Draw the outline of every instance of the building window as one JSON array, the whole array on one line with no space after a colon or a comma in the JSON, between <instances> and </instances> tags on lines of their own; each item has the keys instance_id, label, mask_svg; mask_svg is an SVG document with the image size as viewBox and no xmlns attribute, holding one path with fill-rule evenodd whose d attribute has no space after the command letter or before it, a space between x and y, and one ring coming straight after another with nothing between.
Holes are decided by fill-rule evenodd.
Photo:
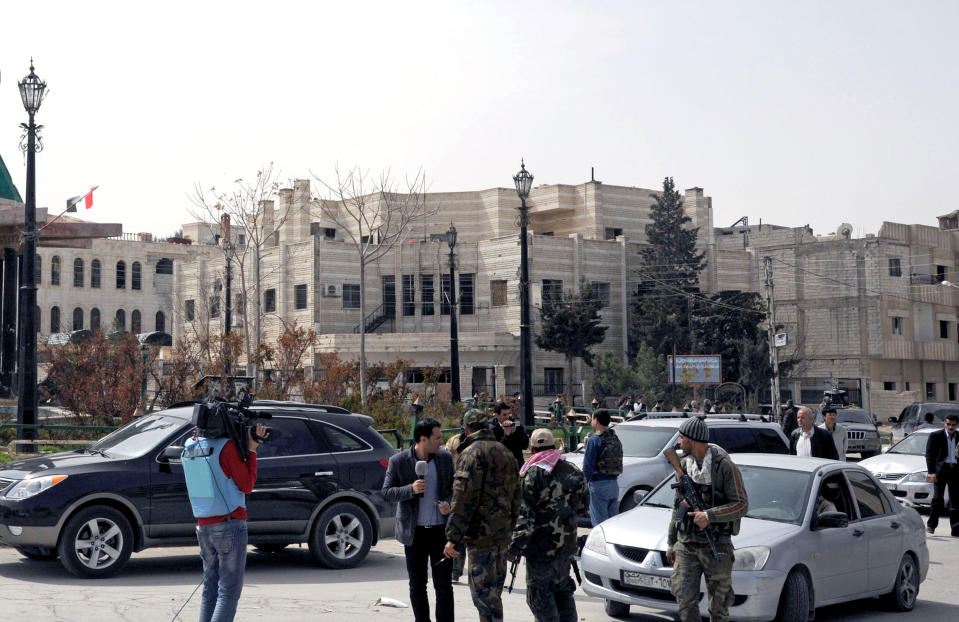
<instances>
[{"instance_id":1,"label":"building window","mask_svg":"<svg viewBox=\"0 0 959 622\"><path fill-rule=\"evenodd\" d=\"M610 283L606 282L591 282L592 295L592 299L600 302L603 307L608 307L610 303Z\"/></svg>"},{"instance_id":2,"label":"building window","mask_svg":"<svg viewBox=\"0 0 959 622\"><path fill-rule=\"evenodd\" d=\"M939 320L939 334L940 338L945 339L949 339L949 321L945 320Z\"/></svg>"},{"instance_id":3,"label":"building window","mask_svg":"<svg viewBox=\"0 0 959 622\"><path fill-rule=\"evenodd\" d=\"M491 296L491 306L495 307L507 305L507 280L494 280L490 282Z\"/></svg>"},{"instance_id":4,"label":"building window","mask_svg":"<svg viewBox=\"0 0 959 622\"><path fill-rule=\"evenodd\" d=\"M461 273L459 276L459 285L460 289L459 294L460 315L470 315L474 314L475 274L469 273L465 274Z\"/></svg>"},{"instance_id":5,"label":"building window","mask_svg":"<svg viewBox=\"0 0 959 622\"><path fill-rule=\"evenodd\" d=\"M926 400L933 401L936 399L936 383L928 382L925 385Z\"/></svg>"},{"instance_id":6,"label":"building window","mask_svg":"<svg viewBox=\"0 0 959 622\"><path fill-rule=\"evenodd\" d=\"M121 260L116 263L116 289L125 289L126 279L126 266L125 262Z\"/></svg>"},{"instance_id":7,"label":"building window","mask_svg":"<svg viewBox=\"0 0 959 622\"><path fill-rule=\"evenodd\" d=\"M382 277L382 292L384 313L387 318L396 318L396 300L395 275L387 275Z\"/></svg>"},{"instance_id":8,"label":"building window","mask_svg":"<svg viewBox=\"0 0 959 622\"><path fill-rule=\"evenodd\" d=\"M335 240L335 236L336 232L335 228L329 227L325 227L327 228L323 228L324 238L328 240Z\"/></svg>"},{"instance_id":9,"label":"building window","mask_svg":"<svg viewBox=\"0 0 959 622\"><path fill-rule=\"evenodd\" d=\"M83 310L78 307L73 310L72 327L73 330L83 330Z\"/></svg>"},{"instance_id":10,"label":"building window","mask_svg":"<svg viewBox=\"0 0 959 622\"><path fill-rule=\"evenodd\" d=\"M92 308L90 315L90 331L97 332L101 330L101 319L100 310L97 308Z\"/></svg>"},{"instance_id":11,"label":"building window","mask_svg":"<svg viewBox=\"0 0 959 622\"><path fill-rule=\"evenodd\" d=\"M84 285L84 263L82 258L75 258L73 267L74 271L73 286L77 288L82 288Z\"/></svg>"},{"instance_id":12,"label":"building window","mask_svg":"<svg viewBox=\"0 0 959 622\"><path fill-rule=\"evenodd\" d=\"M185 315L186 321L195 321L195 301L191 299L185 302Z\"/></svg>"},{"instance_id":13,"label":"building window","mask_svg":"<svg viewBox=\"0 0 959 622\"><path fill-rule=\"evenodd\" d=\"M307 308L307 288L306 284L300 284L295 286L295 309L300 310Z\"/></svg>"},{"instance_id":14,"label":"building window","mask_svg":"<svg viewBox=\"0 0 959 622\"><path fill-rule=\"evenodd\" d=\"M162 274L173 275L173 263L172 259L166 258L161 258L157 263L155 269L155 274Z\"/></svg>"},{"instance_id":15,"label":"building window","mask_svg":"<svg viewBox=\"0 0 959 622\"><path fill-rule=\"evenodd\" d=\"M50 333L60 333L60 310L58 306L54 306L51 308L50 319Z\"/></svg>"},{"instance_id":16,"label":"building window","mask_svg":"<svg viewBox=\"0 0 959 622\"><path fill-rule=\"evenodd\" d=\"M356 284L343 284L342 291L343 308L349 308L360 309L360 286Z\"/></svg>"},{"instance_id":17,"label":"building window","mask_svg":"<svg viewBox=\"0 0 959 622\"><path fill-rule=\"evenodd\" d=\"M910 386L910 382L904 382L905 390L905 391L909 391L911 390Z\"/></svg>"},{"instance_id":18,"label":"building window","mask_svg":"<svg viewBox=\"0 0 959 622\"><path fill-rule=\"evenodd\" d=\"M889 277L902 277L901 262L901 258L889 258Z\"/></svg>"},{"instance_id":19,"label":"building window","mask_svg":"<svg viewBox=\"0 0 959 622\"><path fill-rule=\"evenodd\" d=\"M118 309L115 316L115 327L118 332L126 332L126 320L125 311L122 309Z\"/></svg>"},{"instance_id":20,"label":"building window","mask_svg":"<svg viewBox=\"0 0 959 622\"><path fill-rule=\"evenodd\" d=\"M403 316L414 316L416 308L415 301L415 275L402 275L402 312Z\"/></svg>"},{"instance_id":21,"label":"building window","mask_svg":"<svg viewBox=\"0 0 959 622\"><path fill-rule=\"evenodd\" d=\"M155 316L155 330L158 332L165 332L165 315L162 311L158 311Z\"/></svg>"},{"instance_id":22,"label":"building window","mask_svg":"<svg viewBox=\"0 0 959 622\"><path fill-rule=\"evenodd\" d=\"M565 391L563 376L564 372L564 368L544 368L544 392L547 394L558 394Z\"/></svg>"},{"instance_id":23,"label":"building window","mask_svg":"<svg viewBox=\"0 0 959 622\"><path fill-rule=\"evenodd\" d=\"M210 297L209 308L210 310L209 317L214 318L220 316L220 305L221 303L220 298L223 287L221 279L215 279L213 288L214 294Z\"/></svg>"},{"instance_id":24,"label":"building window","mask_svg":"<svg viewBox=\"0 0 959 622\"><path fill-rule=\"evenodd\" d=\"M440 304L440 315L450 315L451 305L451 292L452 294L450 275L446 274L441 274L441 281Z\"/></svg>"},{"instance_id":25,"label":"building window","mask_svg":"<svg viewBox=\"0 0 959 622\"><path fill-rule=\"evenodd\" d=\"M903 335L903 317L894 316L891 318L892 322L892 335Z\"/></svg>"},{"instance_id":26,"label":"building window","mask_svg":"<svg viewBox=\"0 0 959 622\"><path fill-rule=\"evenodd\" d=\"M271 288L266 290L264 294L264 308L265 312L271 313L276 311L276 290Z\"/></svg>"},{"instance_id":27,"label":"building window","mask_svg":"<svg viewBox=\"0 0 959 622\"><path fill-rule=\"evenodd\" d=\"M623 229L619 228L605 227L605 240L614 240L618 236L623 235Z\"/></svg>"},{"instance_id":28,"label":"building window","mask_svg":"<svg viewBox=\"0 0 959 622\"><path fill-rule=\"evenodd\" d=\"M884 381L883 386L883 390L888 391L895 391L896 389L896 383L893 381Z\"/></svg>"},{"instance_id":29,"label":"building window","mask_svg":"<svg viewBox=\"0 0 959 622\"><path fill-rule=\"evenodd\" d=\"M959 383L948 383L948 401L957 401L957 393L959 393Z\"/></svg>"},{"instance_id":30,"label":"building window","mask_svg":"<svg viewBox=\"0 0 959 622\"><path fill-rule=\"evenodd\" d=\"M935 283L942 283L946 278L946 266L940 265L936 265L936 272Z\"/></svg>"},{"instance_id":31,"label":"building window","mask_svg":"<svg viewBox=\"0 0 959 622\"><path fill-rule=\"evenodd\" d=\"M131 332L134 334L139 334L142 332L141 311L134 309L131 314Z\"/></svg>"},{"instance_id":32,"label":"building window","mask_svg":"<svg viewBox=\"0 0 959 622\"><path fill-rule=\"evenodd\" d=\"M245 235L243 234L239 234L238 237L238 246L245 246Z\"/></svg>"},{"instance_id":33,"label":"building window","mask_svg":"<svg viewBox=\"0 0 959 622\"><path fill-rule=\"evenodd\" d=\"M56 286L60 285L61 263L60 257L56 255L51 258L51 275L50 284Z\"/></svg>"},{"instance_id":34,"label":"building window","mask_svg":"<svg viewBox=\"0 0 959 622\"><path fill-rule=\"evenodd\" d=\"M131 290L140 290L142 281L142 270L140 262L133 262L131 269Z\"/></svg>"},{"instance_id":35,"label":"building window","mask_svg":"<svg viewBox=\"0 0 959 622\"><path fill-rule=\"evenodd\" d=\"M421 314L424 316L430 316L434 315L435 308L434 303L434 278L432 274L423 274L421 277L421 286L420 290L421 298Z\"/></svg>"},{"instance_id":36,"label":"building window","mask_svg":"<svg viewBox=\"0 0 959 622\"><path fill-rule=\"evenodd\" d=\"M562 300L563 286L563 280L544 279L542 287L542 303L544 306L563 301Z\"/></svg>"},{"instance_id":37,"label":"building window","mask_svg":"<svg viewBox=\"0 0 959 622\"><path fill-rule=\"evenodd\" d=\"M99 259L94 259L91 263L91 282L90 284L91 288L101 288L101 263Z\"/></svg>"}]
</instances>

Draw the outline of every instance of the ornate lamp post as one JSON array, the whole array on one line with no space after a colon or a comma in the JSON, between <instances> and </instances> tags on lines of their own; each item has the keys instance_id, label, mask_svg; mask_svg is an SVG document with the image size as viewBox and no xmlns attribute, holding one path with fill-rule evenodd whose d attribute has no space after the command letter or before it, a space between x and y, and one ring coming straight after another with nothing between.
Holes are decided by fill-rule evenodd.
<instances>
[{"instance_id":1,"label":"ornate lamp post","mask_svg":"<svg viewBox=\"0 0 959 622\"><path fill-rule=\"evenodd\" d=\"M26 144L21 142L21 149L26 152L27 168L26 179L25 222L23 237L19 318L20 349L18 361L18 401L17 420L19 424L32 425L37 424L36 297L35 272L37 239L35 185L35 153L43 148L38 136L41 126L35 124L35 117L45 96L46 84L34 72L33 62L31 58L30 72L18 85L23 105L28 115L28 124L20 124L25 132ZM36 428L19 428L18 437L24 440L36 439ZM36 446L28 445L24 451L32 452L36 450Z\"/></svg>"},{"instance_id":2,"label":"ornate lamp post","mask_svg":"<svg viewBox=\"0 0 959 622\"><path fill-rule=\"evenodd\" d=\"M455 258L454 253L457 237L457 232L452 223L447 233L447 239L449 247L450 289L449 303L450 307L450 348L451 364L450 368L451 376L451 402L455 404L460 403L459 363L455 287Z\"/></svg>"},{"instance_id":3,"label":"ornate lamp post","mask_svg":"<svg viewBox=\"0 0 959 622\"><path fill-rule=\"evenodd\" d=\"M525 164L521 159L521 170L513 178L517 193L521 201L520 211L521 275L519 287L521 314L520 318L521 338L521 364L520 368L522 413L523 424L527 426L534 426L533 409L532 375L531 352L531 328L529 290L528 238L527 234L528 220L528 211L526 203L532 185L533 177L525 168Z\"/></svg>"}]
</instances>

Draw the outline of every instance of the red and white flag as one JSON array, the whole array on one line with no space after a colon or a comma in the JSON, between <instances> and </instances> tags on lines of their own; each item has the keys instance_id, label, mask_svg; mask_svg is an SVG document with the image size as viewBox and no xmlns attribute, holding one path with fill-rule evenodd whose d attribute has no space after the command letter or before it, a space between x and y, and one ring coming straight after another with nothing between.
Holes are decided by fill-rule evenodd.
<instances>
[{"instance_id":1,"label":"red and white flag","mask_svg":"<svg viewBox=\"0 0 959 622\"><path fill-rule=\"evenodd\" d=\"M90 209L93 204L93 193L99 186L95 186L84 196L85 208Z\"/></svg>"}]
</instances>

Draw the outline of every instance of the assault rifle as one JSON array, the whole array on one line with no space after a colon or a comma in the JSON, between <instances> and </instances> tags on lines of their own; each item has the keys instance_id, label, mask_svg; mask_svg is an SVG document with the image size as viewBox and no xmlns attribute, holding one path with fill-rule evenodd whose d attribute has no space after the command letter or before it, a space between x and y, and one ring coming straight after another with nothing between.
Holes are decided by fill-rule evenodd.
<instances>
[{"instance_id":1,"label":"assault rifle","mask_svg":"<svg viewBox=\"0 0 959 622\"><path fill-rule=\"evenodd\" d=\"M511 594L516 578L517 571L521 556L517 555L515 561L511 562L509 572L510 570L511 578L508 588L508 594Z\"/></svg>"},{"instance_id":2,"label":"assault rifle","mask_svg":"<svg viewBox=\"0 0 959 622\"><path fill-rule=\"evenodd\" d=\"M677 520L692 522L692 518L688 515L689 510L704 511L708 509L699 494L691 477L683 471L680 461L674 448L665 449L664 454L671 466L675 469L678 481L671 486L679 490L683 498ZM715 559L719 559L723 554L719 553L716 546L716 537L712 525L708 525L703 531Z\"/></svg>"}]
</instances>

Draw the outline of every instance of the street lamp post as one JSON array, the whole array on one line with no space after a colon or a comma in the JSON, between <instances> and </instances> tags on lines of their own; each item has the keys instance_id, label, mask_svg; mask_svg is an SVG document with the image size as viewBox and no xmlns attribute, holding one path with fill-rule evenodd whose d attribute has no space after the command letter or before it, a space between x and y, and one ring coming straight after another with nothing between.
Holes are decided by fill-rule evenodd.
<instances>
[{"instance_id":1,"label":"street lamp post","mask_svg":"<svg viewBox=\"0 0 959 622\"><path fill-rule=\"evenodd\" d=\"M449 250L450 287L449 292L450 320L450 349L451 397L452 404L458 404L460 400L459 363L455 287L455 259L454 252L457 236L457 232L452 223L447 233L447 239L450 251Z\"/></svg>"},{"instance_id":2,"label":"street lamp post","mask_svg":"<svg viewBox=\"0 0 959 622\"><path fill-rule=\"evenodd\" d=\"M519 288L520 297L521 361L520 371L521 385L522 418L524 426L534 426L533 409L532 373L531 354L531 329L529 287L528 237L527 233L528 221L528 211L526 203L532 185L533 177L525 168L525 164L521 159L521 170L513 178L517 193L521 201L520 212L521 272Z\"/></svg>"},{"instance_id":3,"label":"street lamp post","mask_svg":"<svg viewBox=\"0 0 959 622\"><path fill-rule=\"evenodd\" d=\"M42 150L42 142L38 140L38 133L42 126L35 125L35 115L38 111L45 95L46 85L35 73L31 58L30 72L18 85L23 105L28 115L28 123L20 125L25 130L26 145L21 141L21 149L26 152L27 171L26 176L25 224L23 234L19 320L20 350L18 360L18 401L17 418L18 424L33 425L37 424L36 301L35 268L37 239L35 185L35 152ZM35 440L36 428L19 428L18 437L23 440ZM33 453L36 449L35 445L27 445L24 450Z\"/></svg>"}]
</instances>

